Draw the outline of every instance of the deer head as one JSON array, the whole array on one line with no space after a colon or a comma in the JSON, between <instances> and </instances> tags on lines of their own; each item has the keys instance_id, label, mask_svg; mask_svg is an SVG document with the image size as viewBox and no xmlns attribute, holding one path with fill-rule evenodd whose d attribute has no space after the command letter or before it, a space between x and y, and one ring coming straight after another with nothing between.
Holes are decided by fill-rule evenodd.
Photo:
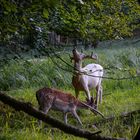
<instances>
[{"instance_id":1,"label":"deer head","mask_svg":"<svg viewBox=\"0 0 140 140\"><path fill-rule=\"evenodd\" d=\"M91 55L87 55L83 53L78 52L75 48L74 48L72 52L73 52L73 57L71 57L71 60L74 60L75 62L79 62L86 58L88 58L92 59L97 60L98 58L97 54L94 54L92 51Z\"/></svg>"}]
</instances>

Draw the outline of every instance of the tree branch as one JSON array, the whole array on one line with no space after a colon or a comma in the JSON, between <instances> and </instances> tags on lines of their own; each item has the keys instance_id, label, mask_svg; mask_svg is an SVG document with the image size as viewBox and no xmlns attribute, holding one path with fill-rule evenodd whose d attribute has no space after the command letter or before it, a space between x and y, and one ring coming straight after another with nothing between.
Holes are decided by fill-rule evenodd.
<instances>
[{"instance_id":1,"label":"tree branch","mask_svg":"<svg viewBox=\"0 0 140 140\"><path fill-rule=\"evenodd\" d=\"M132 116L130 115L140 114L140 110L135 110L130 112L124 113L123 113L119 116L118 117L114 116L111 116L104 119L100 120L99 121L94 123L94 125L98 125L104 123L110 122L116 119L117 118L123 119L121 118Z\"/></svg>"},{"instance_id":2,"label":"tree branch","mask_svg":"<svg viewBox=\"0 0 140 140\"><path fill-rule=\"evenodd\" d=\"M47 116L43 113L39 111L33 107L32 107L31 103L27 102L27 103L20 101L17 100L5 94L0 92L0 101L1 101L6 104L10 106L16 110L18 111L22 111L36 118L41 120L46 123L50 124L50 125L59 129L65 132L65 133L72 134L72 135L81 137L89 139L100 140L124 140L124 138L117 138L119 139L115 138L105 137L98 135L94 135L100 133L100 131L98 132L93 133L89 131L87 131L80 129L77 128L69 125L65 125L65 124L47 115Z\"/></svg>"}]
</instances>

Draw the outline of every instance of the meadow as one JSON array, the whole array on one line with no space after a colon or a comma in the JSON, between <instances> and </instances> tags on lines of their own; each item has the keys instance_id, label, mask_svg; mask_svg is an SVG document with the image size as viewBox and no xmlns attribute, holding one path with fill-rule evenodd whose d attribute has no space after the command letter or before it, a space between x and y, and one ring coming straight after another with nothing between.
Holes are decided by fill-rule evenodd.
<instances>
[{"instance_id":1,"label":"meadow","mask_svg":"<svg viewBox=\"0 0 140 140\"><path fill-rule=\"evenodd\" d=\"M93 132L98 130L102 131L101 135L106 136L122 138L132 139L137 131L140 123L140 114L136 114L121 118L119 116L131 111L140 110L140 93L139 95L140 87L140 41L137 39L126 39L124 40L106 41L100 43L98 49L90 49L84 50L83 48L84 53L88 54L92 52L97 53L99 58L97 61L89 60L84 61L83 65L90 63L98 63L104 67L104 76L102 84L103 86L103 103L99 105L99 110L107 117L111 116L115 116L115 119L111 121L99 123L102 118L91 113L90 110L78 110L78 113L83 123L83 129L89 130ZM69 92L75 96L74 89L71 83L73 64L68 56L72 54L70 46L65 49L61 48L60 49L56 48L56 54L47 50L46 51L49 55L43 56L36 58L32 57L32 51L27 54L23 54L25 59L18 59L9 61L5 64L1 66L0 71L0 90L5 92L9 95L15 98L26 102L30 102L36 107L38 107L37 102L35 96L35 92L40 88L46 86L50 87L54 87L64 91ZM0 101L0 140L41 140L39 139L55 140L63 139L64 140L76 140L81 138L66 134L61 131L46 124L45 123L43 128L38 127L38 120L22 112L17 112L13 109L8 106L3 104ZM48 114L62 121L63 121L63 117L61 112L54 111L50 110ZM70 115L68 117L68 123L75 126L80 127L77 123L75 119ZM79 98L84 101L85 98L85 93L81 92ZM93 125L96 124L96 127Z\"/></svg>"}]
</instances>

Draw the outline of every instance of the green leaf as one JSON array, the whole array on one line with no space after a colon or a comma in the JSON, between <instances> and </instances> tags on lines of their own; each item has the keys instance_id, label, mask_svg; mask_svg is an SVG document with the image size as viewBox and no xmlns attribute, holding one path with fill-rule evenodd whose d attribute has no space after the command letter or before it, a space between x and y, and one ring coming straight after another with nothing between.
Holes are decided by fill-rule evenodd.
<instances>
[{"instance_id":1,"label":"green leaf","mask_svg":"<svg viewBox=\"0 0 140 140\"><path fill-rule=\"evenodd\" d=\"M44 9L43 12L43 17L48 18L49 14L47 9Z\"/></svg>"}]
</instances>

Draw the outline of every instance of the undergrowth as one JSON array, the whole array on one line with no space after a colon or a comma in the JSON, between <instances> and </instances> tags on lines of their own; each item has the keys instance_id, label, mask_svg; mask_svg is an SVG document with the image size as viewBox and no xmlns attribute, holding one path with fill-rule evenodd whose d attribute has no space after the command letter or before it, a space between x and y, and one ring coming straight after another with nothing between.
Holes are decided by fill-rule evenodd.
<instances>
[{"instance_id":1,"label":"undergrowth","mask_svg":"<svg viewBox=\"0 0 140 140\"><path fill-rule=\"evenodd\" d=\"M120 41L108 42L103 42L97 50L93 51L99 55L97 63L101 64L104 68L104 77L108 77L111 79L103 79L103 103L99 106L99 110L107 117L115 115L116 119L107 123L97 124L95 128L94 123L100 121L102 118L91 113L90 110L78 110L78 113L84 125L83 128L92 131L100 130L102 131L101 135L105 136L120 137L124 137L130 139L132 139L140 123L140 114L133 115L128 117L124 117L123 119L118 117L124 113L140 109L140 93L139 95L140 88L139 86L140 82L139 78L140 64L140 52L139 43L133 45L134 40L126 40L118 42ZM21 59L16 60L12 60L7 63L0 68L0 90L5 91L10 95L19 100L30 102L36 107L38 107L37 102L35 96L35 92L40 88L45 86L58 88L64 91L70 92L74 95L74 90L71 83L72 72L72 67L68 65L56 57L52 56L53 57L45 57L36 59L30 58ZM82 139L80 138L65 134L59 130L55 128L53 128L46 124L44 126L41 130L38 126L38 121L34 118L33 118L22 112L17 112L11 108L5 105L0 102L0 139L5 140L38 140L43 139L54 140L65 139L69 140L74 139ZM69 64L72 65L68 54L72 54L70 50L65 53L63 52L58 54ZM50 110L49 115L53 116L53 117L63 121L62 113L55 111ZM68 117L68 123L75 126L79 127L75 119L70 115ZM79 99L84 100L85 98L85 94L81 93ZM93 60L86 60L83 65L93 62ZM84 52L87 53L91 53L91 49ZM114 80L114 79L122 78L122 80ZM63 70L67 68L67 71Z\"/></svg>"}]
</instances>

